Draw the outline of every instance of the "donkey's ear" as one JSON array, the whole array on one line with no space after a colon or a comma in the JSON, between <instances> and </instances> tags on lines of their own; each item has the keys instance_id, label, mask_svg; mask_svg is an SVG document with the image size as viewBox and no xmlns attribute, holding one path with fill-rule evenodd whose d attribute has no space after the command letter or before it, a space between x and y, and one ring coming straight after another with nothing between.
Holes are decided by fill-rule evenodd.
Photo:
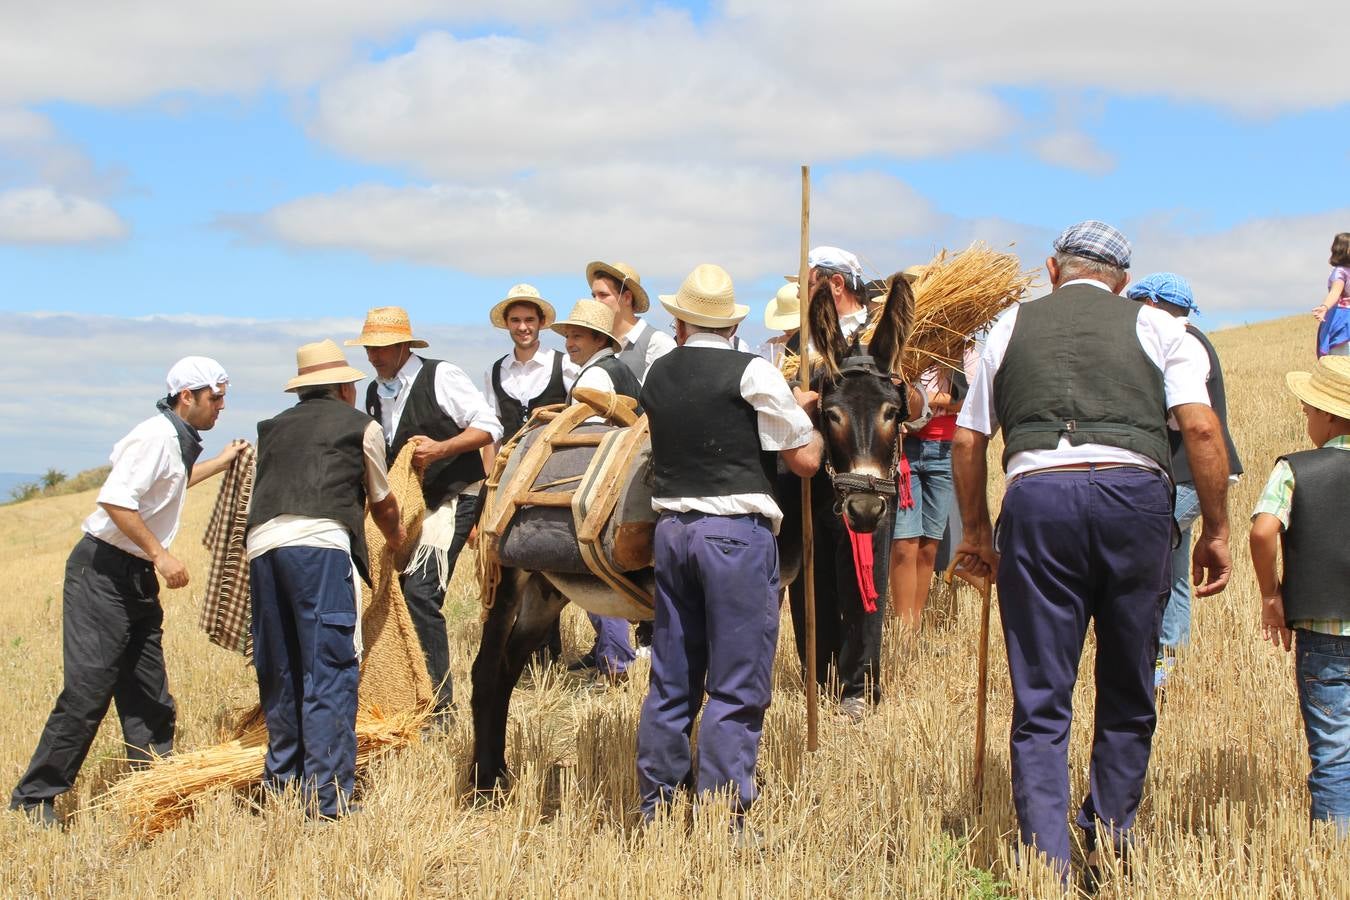
<instances>
[{"instance_id":1,"label":"donkey's ear","mask_svg":"<svg viewBox=\"0 0 1350 900\"><path fill-rule=\"evenodd\" d=\"M881 370L896 375L900 374L902 358L913 325L914 309L914 297L909 282L898 271L887 280L887 291L883 310L869 345L869 353Z\"/></svg>"},{"instance_id":2,"label":"donkey's ear","mask_svg":"<svg viewBox=\"0 0 1350 900\"><path fill-rule=\"evenodd\" d=\"M837 378L839 373L839 348L842 341L838 315L833 300L828 279L822 279L810 296L808 307L809 334L812 353L820 358L821 363L830 378Z\"/></svg>"}]
</instances>

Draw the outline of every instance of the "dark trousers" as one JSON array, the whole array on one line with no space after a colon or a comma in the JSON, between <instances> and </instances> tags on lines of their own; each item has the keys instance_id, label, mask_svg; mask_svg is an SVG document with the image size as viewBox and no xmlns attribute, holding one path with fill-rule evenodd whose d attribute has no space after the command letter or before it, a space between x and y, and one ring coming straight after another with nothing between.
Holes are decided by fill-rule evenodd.
<instances>
[{"instance_id":1,"label":"dark trousers","mask_svg":"<svg viewBox=\"0 0 1350 900\"><path fill-rule=\"evenodd\" d=\"M658 520L655 536L656 592L649 689L641 711L637 743L637 766L643 816L648 818L682 786L694 786L700 792L730 788L739 809L748 808L757 795L755 771L764 717L771 698L771 672L778 631L778 549L768 522L760 516L712 516L700 513L666 514ZM701 705L697 780L693 774L690 733Z\"/></svg>"},{"instance_id":2,"label":"dark trousers","mask_svg":"<svg viewBox=\"0 0 1350 900\"><path fill-rule=\"evenodd\" d=\"M436 562L430 557L418 570L400 576L400 585L416 632L424 654L430 679L437 692L436 707L438 711L448 710L453 704L453 685L450 669L448 636L443 611L445 592L440 585ZM447 555L447 565L451 575L477 517L477 495L461 494L457 501L454 536Z\"/></svg>"},{"instance_id":3,"label":"dark trousers","mask_svg":"<svg viewBox=\"0 0 1350 900\"><path fill-rule=\"evenodd\" d=\"M812 485L816 622L816 669L818 683L826 685L832 670L838 679L841 700L860 696L875 704L881 700L880 665L882 630L888 593L889 552L894 518L889 512L871 536L874 558L873 576L878 595L875 613L864 612L850 542L842 519L833 512L833 491L828 479L817 478ZM805 577L799 577L788 589L798 658L805 672ZM790 523L785 519L783 527L800 527L800 523Z\"/></svg>"},{"instance_id":4,"label":"dark trousers","mask_svg":"<svg viewBox=\"0 0 1350 900\"><path fill-rule=\"evenodd\" d=\"M355 726L359 670L354 640L357 617L351 557L341 550L309 547L280 547L250 561L254 663L258 678L260 702L269 731L263 783L276 791L297 782L307 803L323 817L342 816L354 787L356 756Z\"/></svg>"},{"instance_id":5,"label":"dark trousers","mask_svg":"<svg viewBox=\"0 0 1350 900\"><path fill-rule=\"evenodd\" d=\"M75 547L67 560L63 592L63 688L49 717L27 771L15 789L10 804L21 807L49 800L71 788L111 701L115 700L129 757L136 762L172 751L176 716L174 702L169 693L162 647L162 609L159 603L159 585L151 563L86 535Z\"/></svg>"},{"instance_id":6,"label":"dark trousers","mask_svg":"<svg viewBox=\"0 0 1350 900\"><path fill-rule=\"evenodd\" d=\"M1119 839L1132 827L1144 784L1156 720L1153 673L1162 607L1170 587L1171 491L1163 474L1136 468L1036 474L1013 480L1007 489L997 530L999 551L998 592L1014 697L1011 736L1012 784L1022 843L1035 846L1066 871L1070 856L1067 820L1069 798L1068 743L1072 716L1072 696L1089 618L1097 636L1095 716L1088 791L1075 818L1090 845L1095 844L1097 819L1109 825Z\"/></svg>"}]
</instances>

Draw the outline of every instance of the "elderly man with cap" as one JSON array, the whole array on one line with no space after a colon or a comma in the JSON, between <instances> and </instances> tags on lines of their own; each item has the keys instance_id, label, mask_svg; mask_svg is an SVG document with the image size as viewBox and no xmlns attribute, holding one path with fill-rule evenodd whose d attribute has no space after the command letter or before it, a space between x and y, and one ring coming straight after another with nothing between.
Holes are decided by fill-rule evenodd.
<instances>
[{"instance_id":1,"label":"elderly man with cap","mask_svg":"<svg viewBox=\"0 0 1350 900\"><path fill-rule=\"evenodd\" d=\"M71 788L111 701L115 700L129 757L137 764L172 751L176 717L174 701L169 692L162 647L163 610L159 601L158 572L170 589L188 584L188 569L168 551L180 525L186 489L226 469L244 443L234 440L215 458L199 463L201 431L212 429L223 407L229 378L217 361L192 355L176 362L166 375L167 395L156 403L157 413L136 426L114 446L110 459L112 468L97 497L98 508L82 523L83 536L67 560L63 590L63 685L28 769L12 793L11 808L24 811L45 825L58 824L53 799Z\"/></svg>"},{"instance_id":2,"label":"elderly man with cap","mask_svg":"<svg viewBox=\"0 0 1350 900\"><path fill-rule=\"evenodd\" d=\"M996 576L1014 698L1010 741L1013 791L1022 844L1044 852L1067 880L1070 857L1068 751L1073 691L1089 618L1097 635L1095 719L1088 791L1075 817L1088 853L1085 881L1095 881L1099 825L1123 853L1143 789L1156 720L1153 671L1163 601L1168 592L1173 527L1168 412L1179 424L1204 519L1193 562L1201 596L1224 589L1230 573L1226 500L1228 468L1221 428L1209 402L1204 351L1186 336L1184 323L1159 309L1123 300L1131 247L1123 235L1103 222L1087 221L1062 232L1046 265L1053 292L1010 309L992 326L954 438L953 466L964 531L957 560L975 575ZM1008 477L996 541L988 510L986 449L991 435L1001 427L1004 439L1003 465Z\"/></svg>"},{"instance_id":3,"label":"elderly man with cap","mask_svg":"<svg viewBox=\"0 0 1350 900\"><path fill-rule=\"evenodd\" d=\"M779 562L775 536L783 515L774 499L775 453L800 477L811 477L820 466L823 442L780 373L764 359L732 349L731 339L749 307L736 304L731 278L720 266L697 266L673 296L661 296L662 305L675 317L678 348L654 363L641 393L652 436L653 506L660 513L655 534L655 617L649 689L639 720L637 762L642 814L648 821L686 784L701 793L729 788L737 821L757 796L755 769L764 716L771 697L771 674L779 621ZM690 730L701 705L697 774L692 769Z\"/></svg>"},{"instance_id":4,"label":"elderly man with cap","mask_svg":"<svg viewBox=\"0 0 1350 900\"><path fill-rule=\"evenodd\" d=\"M354 785L359 645L359 579L370 582L364 526L368 501L372 518L394 550L405 540L397 500L389 491L384 434L380 424L356 408L356 382L366 377L348 364L338 344L328 340L299 347L296 374L284 387L298 397L297 404L258 425L257 466L246 539L252 606L251 627L260 701L269 733L263 784L276 792L296 784L310 816L331 819L347 814Z\"/></svg>"},{"instance_id":5,"label":"elderly man with cap","mask_svg":"<svg viewBox=\"0 0 1350 900\"><path fill-rule=\"evenodd\" d=\"M1182 437L1174 418L1169 418L1168 436L1171 448L1171 473L1175 485L1174 518L1181 537L1171 556L1172 582L1161 623L1159 652L1155 669L1155 686L1164 687L1179 648L1189 642L1191 615L1191 575L1189 561L1193 526L1200 513L1198 496ZM1228 427L1223 375L1217 352L1204 333L1189 321L1190 314L1200 314L1190 285L1182 276L1160 271L1130 285L1126 296L1160 309L1184 323L1188 341L1193 341L1204 351L1206 362L1206 386L1211 406L1218 417L1223 432L1231 483L1244 471Z\"/></svg>"},{"instance_id":6,"label":"elderly man with cap","mask_svg":"<svg viewBox=\"0 0 1350 900\"><path fill-rule=\"evenodd\" d=\"M485 475L480 449L502 437L502 425L489 404L462 369L446 361L417 356L412 351L429 345L414 336L406 311L398 307L379 307L369 311L360 336L345 343L349 346L363 346L377 376L366 391L365 411L384 427L388 461L391 465L406 444L414 443L413 466L421 472L426 511L419 544L401 578L401 586L427 661L429 677L437 687L437 711L447 713L453 702L448 639L442 608L446 589L458 557L477 518L476 485Z\"/></svg>"},{"instance_id":7,"label":"elderly man with cap","mask_svg":"<svg viewBox=\"0 0 1350 900\"><path fill-rule=\"evenodd\" d=\"M612 330L620 345L615 355L641 381L654 361L674 349L675 343L670 335L653 327L637 315L649 310L649 299L638 274L631 266L621 262L612 264L596 261L588 264L585 275L593 298L603 303L614 312L614 321Z\"/></svg>"}]
</instances>

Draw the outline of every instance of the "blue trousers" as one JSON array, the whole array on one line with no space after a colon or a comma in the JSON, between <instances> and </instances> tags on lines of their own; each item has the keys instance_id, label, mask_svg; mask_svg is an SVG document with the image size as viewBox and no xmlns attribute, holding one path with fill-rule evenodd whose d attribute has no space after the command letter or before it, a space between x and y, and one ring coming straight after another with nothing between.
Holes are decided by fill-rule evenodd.
<instances>
[{"instance_id":1,"label":"blue trousers","mask_svg":"<svg viewBox=\"0 0 1350 900\"><path fill-rule=\"evenodd\" d=\"M740 811L748 808L757 796L755 770L764 717L771 699L771 674L779 623L779 562L776 542L768 522L760 516L712 516L699 513L665 514L658 521L655 536L656 592L649 689L641 711L637 744L637 764L642 814L648 818L681 787L693 787L700 792L729 788ZM697 774L694 778L690 733L700 706L704 706L699 728Z\"/></svg>"},{"instance_id":2,"label":"blue trousers","mask_svg":"<svg viewBox=\"0 0 1350 900\"><path fill-rule=\"evenodd\" d=\"M998 592L1014 697L1010 742L1013 794L1022 842L1047 854L1066 873L1070 855L1067 815L1069 799L1068 744L1072 715L1072 696L1089 619L1093 621L1097 642L1095 681L1097 693L1088 791L1075 819L1089 843L1095 842L1098 819L1121 838L1132 827L1143 788L1156 720L1153 673L1162 603L1169 587L1168 568L1172 522L1171 490L1163 474L1136 467L1029 475L1010 482L995 537L1002 555L998 575Z\"/></svg>"},{"instance_id":3,"label":"blue trousers","mask_svg":"<svg viewBox=\"0 0 1350 900\"><path fill-rule=\"evenodd\" d=\"M588 618L597 633L590 653L594 656L598 670L606 675L618 675L626 672L629 665L636 657L630 638L630 622L620 617L604 616L588 613Z\"/></svg>"},{"instance_id":4,"label":"blue trousers","mask_svg":"<svg viewBox=\"0 0 1350 900\"><path fill-rule=\"evenodd\" d=\"M1173 516L1180 534L1180 540L1171 557L1172 579L1170 591L1163 614L1160 632L1160 656L1163 648L1173 649L1189 643L1191 619L1191 539L1195 521L1200 517L1199 499L1193 483L1177 483Z\"/></svg>"},{"instance_id":5,"label":"blue trousers","mask_svg":"<svg viewBox=\"0 0 1350 900\"><path fill-rule=\"evenodd\" d=\"M1350 837L1350 637L1340 636L1298 629L1296 633L1296 665L1298 692L1311 763L1308 785L1311 797L1311 819L1333 821L1340 837Z\"/></svg>"},{"instance_id":6,"label":"blue trousers","mask_svg":"<svg viewBox=\"0 0 1350 900\"><path fill-rule=\"evenodd\" d=\"M355 726L359 669L354 640L357 613L350 555L340 550L303 547L280 547L250 561L254 661L269 737L263 784L276 790L298 782L307 807L322 817L342 816L354 787L356 755Z\"/></svg>"}]
</instances>

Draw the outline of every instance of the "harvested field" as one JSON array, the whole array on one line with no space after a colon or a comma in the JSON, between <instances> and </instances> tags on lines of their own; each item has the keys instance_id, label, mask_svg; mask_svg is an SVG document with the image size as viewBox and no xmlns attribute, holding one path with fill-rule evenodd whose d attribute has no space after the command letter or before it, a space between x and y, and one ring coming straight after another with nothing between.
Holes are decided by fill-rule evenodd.
<instances>
[{"instance_id":1,"label":"harvested field","mask_svg":"<svg viewBox=\"0 0 1350 900\"><path fill-rule=\"evenodd\" d=\"M457 693L463 714L453 728L376 764L362 814L329 826L305 825L298 809L276 803L257 810L241 798L219 795L158 840L126 847L126 823L113 808L87 809L123 769L116 718L106 720L77 786L58 808L74 818L65 833L39 831L15 816L0 816L0 891L11 896L549 896L847 896L948 897L1053 896L1058 887L1043 866L1014 867L1006 733L1010 700L1001 638L991 641L991 735L984 816L976 820L968 787L972 760L977 604L971 590L936 594L918 647L887 644L885 703L856 726L823 709L820 753L804 752L805 720L789 622L784 616L776 683L761 759L764 792L751 817L766 839L762 854L731 849L720 817L685 810L645 831L636 830L635 732L646 674L641 659L628 688L598 695L557 674L540 675L516 691L507 755L518 777L513 793L497 806L475 807L461 793L470 744L466 691L479 622L472 557L465 554L448 602ZM1284 370L1313 364L1313 324L1304 316L1215 334L1225 367L1234 435L1250 473L1232 492L1235 574L1227 593L1195 604L1193 643L1176 670L1160 719L1132 878L1111 883L1102 896L1193 897L1350 897L1345 847L1307 824L1306 757L1289 657L1258 641L1258 599L1246 547L1246 519L1276 454L1305 446L1301 414L1282 384ZM0 723L0 784L7 792L20 776L60 685L60 598L63 564L95 495L86 493L0 507L0 570L8 587L0 606ZM252 672L242 658L214 647L197 628L197 598L208 561L198 542L217 489L212 482L192 491L178 551L193 575L188 589L166 592L166 657L179 711L178 745L185 751L215 742L218 714L257 700ZM1076 795L1085 781L1092 691L1080 684L1070 772ZM589 644L589 628L579 610L568 609L563 624L569 654ZM226 410L219 426L228 434L251 433Z\"/></svg>"}]
</instances>

